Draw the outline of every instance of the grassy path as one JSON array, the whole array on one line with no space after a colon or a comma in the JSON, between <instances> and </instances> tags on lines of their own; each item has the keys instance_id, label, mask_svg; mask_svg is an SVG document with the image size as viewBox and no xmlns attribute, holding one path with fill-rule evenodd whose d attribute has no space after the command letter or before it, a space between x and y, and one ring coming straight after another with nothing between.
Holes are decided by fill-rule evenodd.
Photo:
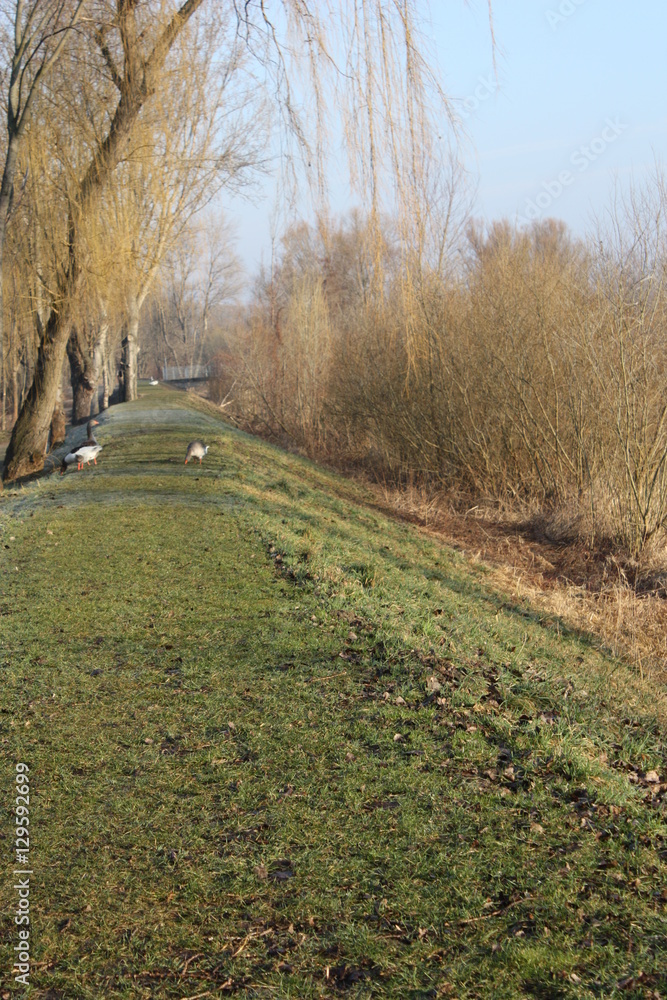
<instances>
[{"instance_id":1,"label":"grassy path","mask_svg":"<svg viewBox=\"0 0 667 1000\"><path fill-rule=\"evenodd\" d=\"M0 998L20 995L11 977L17 893L12 889L14 764L25 760L31 777L31 996L52 1000L218 997L362 998L667 997L665 700L641 689L623 666L606 659L593 646L486 589L483 571L414 530L376 514L358 486L229 429L201 404L161 388L107 414L98 439L105 446L97 468L50 478L0 497L0 756L0 831L5 873L0 891ZM182 465L186 444L201 435L212 448L201 468Z\"/></svg>"}]
</instances>

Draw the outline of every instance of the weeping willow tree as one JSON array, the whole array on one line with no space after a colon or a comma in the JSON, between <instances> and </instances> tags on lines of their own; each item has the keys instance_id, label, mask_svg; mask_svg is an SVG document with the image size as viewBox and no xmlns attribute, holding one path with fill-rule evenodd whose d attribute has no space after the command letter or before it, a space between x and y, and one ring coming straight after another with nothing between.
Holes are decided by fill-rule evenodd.
<instances>
[{"instance_id":1,"label":"weeping willow tree","mask_svg":"<svg viewBox=\"0 0 667 1000\"><path fill-rule=\"evenodd\" d=\"M4 429L4 399L6 376L4 368L4 256L7 228L15 203L15 182L19 165L21 149L33 118L33 111L41 88L66 48L85 10L86 0L15 0L0 3L0 45L5 51L6 72L8 79L6 103L6 127L4 150L4 163L0 185L0 366L3 386L2 425Z\"/></svg>"},{"instance_id":2,"label":"weeping willow tree","mask_svg":"<svg viewBox=\"0 0 667 1000\"><path fill-rule=\"evenodd\" d=\"M78 44L83 46L84 34L90 48L100 54L96 61L81 58L81 71L89 73L95 68L105 80L111 79L117 97L108 117L105 130L98 136L80 176L69 194L67 213L67 262L59 272L48 317L41 335L33 380L15 424L5 458L4 479L11 480L43 468L47 440L65 352L79 293L84 281L80 231L85 220L95 213L100 198L125 154L143 108L165 84L165 70L174 43L188 22L203 5L205 0L189 0L175 8L167 3L141 3L137 0L100 0L89 9Z\"/></svg>"},{"instance_id":3,"label":"weeping willow tree","mask_svg":"<svg viewBox=\"0 0 667 1000\"><path fill-rule=\"evenodd\" d=\"M268 98L276 102L283 142L285 175L297 176L297 163L302 163L315 195L324 198L327 156L333 135L344 134L351 182L367 201L372 217L377 217L381 206L389 204L397 211L405 246L424 248L429 225L424 196L437 163L443 125L455 117L429 55L424 32L425 0L229 0L233 28L223 42L230 48L243 46L253 61L252 73ZM135 129L148 106L175 85L187 88L188 80L172 78L170 57L177 38L192 19L209 20L212 29L219 14L219 0L189 0L178 5L171 0L93 0L78 43L90 47L84 70L112 83L117 97L71 195L67 223L67 265L62 269L40 341L34 379L15 425L6 456L4 478L12 480L42 468L48 431L75 303L84 280L79 232L90 218L128 150ZM218 73L230 60L223 58L211 62L211 74Z\"/></svg>"},{"instance_id":4,"label":"weeping willow tree","mask_svg":"<svg viewBox=\"0 0 667 1000\"><path fill-rule=\"evenodd\" d=\"M170 75L187 80L187 87L172 86L157 95L144 111L133 132L130 148L100 200L95 217L84 221L90 273L98 289L92 301L103 305L99 322L94 324L86 339L75 324L66 347L71 370L75 418L87 421L103 367L102 362L110 347L107 301L113 303L122 328L122 400L136 399L140 314L167 256L181 240L193 217L208 204L222 186L238 192L250 183L264 148L267 122L260 100L249 91L247 75L239 73L246 56L242 48L232 51L215 87L207 70L216 56L216 45L224 26L220 17L217 36L208 31L184 30L175 46ZM224 123L218 120L220 108L224 108Z\"/></svg>"}]
</instances>

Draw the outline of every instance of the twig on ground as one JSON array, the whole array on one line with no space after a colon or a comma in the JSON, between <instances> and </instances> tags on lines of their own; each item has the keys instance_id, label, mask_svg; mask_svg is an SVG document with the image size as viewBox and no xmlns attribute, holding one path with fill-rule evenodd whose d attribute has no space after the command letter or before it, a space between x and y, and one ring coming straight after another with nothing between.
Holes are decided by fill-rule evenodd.
<instances>
[{"instance_id":1,"label":"twig on ground","mask_svg":"<svg viewBox=\"0 0 667 1000\"><path fill-rule=\"evenodd\" d=\"M186 974L189 964L199 957L203 957L203 953L199 953L189 957L185 962L183 969L181 973L181 978L183 978Z\"/></svg>"},{"instance_id":2,"label":"twig on ground","mask_svg":"<svg viewBox=\"0 0 667 1000\"><path fill-rule=\"evenodd\" d=\"M471 924L495 917L503 914L515 906L531 901L533 897L523 897L505 907L487 914L481 915L477 917L469 918L458 921L459 926Z\"/></svg>"}]
</instances>

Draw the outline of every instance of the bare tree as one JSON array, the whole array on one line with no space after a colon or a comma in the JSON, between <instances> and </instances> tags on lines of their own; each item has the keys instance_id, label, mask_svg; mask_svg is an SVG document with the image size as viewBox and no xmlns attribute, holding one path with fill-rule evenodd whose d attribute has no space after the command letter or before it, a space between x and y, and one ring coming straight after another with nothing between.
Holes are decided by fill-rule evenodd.
<instances>
[{"instance_id":1,"label":"bare tree","mask_svg":"<svg viewBox=\"0 0 667 1000\"><path fill-rule=\"evenodd\" d=\"M177 367L196 366L207 362L219 347L222 334L219 323L222 309L230 303L240 290L241 267L232 249L232 232L224 220L212 218L204 225L191 225L182 235L165 261L161 291L152 310L150 353L154 368L167 363L167 359Z\"/></svg>"}]
</instances>

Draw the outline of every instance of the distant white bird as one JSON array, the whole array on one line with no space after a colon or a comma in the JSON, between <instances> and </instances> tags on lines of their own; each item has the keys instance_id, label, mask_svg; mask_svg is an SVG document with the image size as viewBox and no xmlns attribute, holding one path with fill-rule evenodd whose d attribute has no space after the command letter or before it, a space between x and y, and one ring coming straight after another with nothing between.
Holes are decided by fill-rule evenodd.
<instances>
[{"instance_id":1,"label":"distant white bird","mask_svg":"<svg viewBox=\"0 0 667 1000\"><path fill-rule=\"evenodd\" d=\"M157 386L159 384L157 379L153 378L152 377L149 381L149 385L153 386Z\"/></svg>"},{"instance_id":2,"label":"distant white bird","mask_svg":"<svg viewBox=\"0 0 667 1000\"><path fill-rule=\"evenodd\" d=\"M202 458L207 454L210 446L205 446L201 441L197 440L189 444L186 452L185 463L186 465L190 459L198 458L201 465Z\"/></svg>"},{"instance_id":3,"label":"distant white bird","mask_svg":"<svg viewBox=\"0 0 667 1000\"><path fill-rule=\"evenodd\" d=\"M61 468L61 474L66 471L69 465L73 465L76 460L77 464L77 470L82 470L84 463L88 466L92 459L96 466L96 458L103 448L98 443L94 435L92 427L99 426L98 420L90 420L87 426L87 439L80 445L65 456Z\"/></svg>"}]
</instances>

